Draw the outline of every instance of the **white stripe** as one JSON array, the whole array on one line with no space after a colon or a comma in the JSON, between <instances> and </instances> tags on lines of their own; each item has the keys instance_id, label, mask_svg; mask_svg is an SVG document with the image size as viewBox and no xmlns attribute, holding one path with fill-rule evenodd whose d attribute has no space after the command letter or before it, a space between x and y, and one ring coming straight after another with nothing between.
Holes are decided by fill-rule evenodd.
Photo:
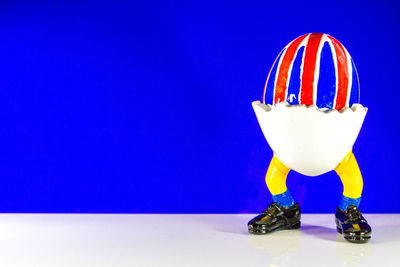
<instances>
[{"instance_id":1,"label":"white stripe","mask_svg":"<svg viewBox=\"0 0 400 267\"><path fill-rule=\"evenodd\" d=\"M356 74L358 86L358 97L357 101L359 101L356 103L360 103L360 83L358 74L357 69L355 65L356 64L352 64L354 65L354 69ZM351 59L352 61L352 58Z\"/></svg>"},{"instance_id":2,"label":"white stripe","mask_svg":"<svg viewBox=\"0 0 400 267\"><path fill-rule=\"evenodd\" d=\"M325 44L326 39L328 39L326 34L323 34L319 44L316 57L316 61L314 74L313 89L313 104L316 105L317 93L317 87L319 79L320 66L320 62L321 52L324 42Z\"/></svg>"},{"instance_id":3,"label":"white stripe","mask_svg":"<svg viewBox=\"0 0 400 267\"><path fill-rule=\"evenodd\" d=\"M345 106L348 107L349 105L350 96L351 92L352 84L352 70L351 57L346 48L343 45L346 55L348 70L348 84L347 91L346 102Z\"/></svg>"},{"instance_id":4,"label":"white stripe","mask_svg":"<svg viewBox=\"0 0 400 267\"><path fill-rule=\"evenodd\" d=\"M338 92L338 70L336 54L335 49L330 39L328 37L328 42L330 46L333 59L334 63L335 75L335 95L333 103L333 105L332 109L335 109Z\"/></svg>"},{"instance_id":5,"label":"white stripe","mask_svg":"<svg viewBox=\"0 0 400 267\"><path fill-rule=\"evenodd\" d=\"M298 99L299 105L301 102L301 96L302 80L303 70L304 66L304 62L306 51L306 50L311 33L302 41L301 45L304 45L305 47L303 54L302 61L300 68L300 87L299 92Z\"/></svg>"},{"instance_id":6,"label":"white stripe","mask_svg":"<svg viewBox=\"0 0 400 267\"><path fill-rule=\"evenodd\" d=\"M285 100L288 99L288 93L289 85L291 77L292 70L294 62L301 47L305 47L307 43L309 35L307 37L303 39L301 43L299 45L295 53L292 61L289 67L288 72L288 76L286 83ZM304 57L305 52L304 51L302 57L302 61L303 63ZM300 97L298 96L294 96L298 99ZM301 75L300 78L301 80Z\"/></svg>"}]
</instances>

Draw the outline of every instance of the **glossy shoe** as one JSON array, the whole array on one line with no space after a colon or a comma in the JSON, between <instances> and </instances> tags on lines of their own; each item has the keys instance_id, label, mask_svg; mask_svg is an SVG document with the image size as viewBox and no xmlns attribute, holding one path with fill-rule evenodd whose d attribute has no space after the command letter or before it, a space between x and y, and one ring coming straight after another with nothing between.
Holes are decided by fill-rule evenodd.
<instances>
[{"instance_id":1,"label":"glossy shoe","mask_svg":"<svg viewBox=\"0 0 400 267\"><path fill-rule=\"evenodd\" d=\"M249 233L254 234L266 234L277 230L290 229L296 229L300 228L300 219L301 217L299 204L297 203L287 208L280 205L276 202L273 202L259 215L254 218L248 223L248 227Z\"/></svg>"},{"instance_id":2,"label":"glossy shoe","mask_svg":"<svg viewBox=\"0 0 400 267\"><path fill-rule=\"evenodd\" d=\"M344 235L344 238L348 241L354 243L364 243L368 242L371 238L371 228L368 223L362 215L360 210L356 206L352 205L347 208L347 211L343 211L337 207L336 210L335 219L338 232Z\"/></svg>"}]
</instances>

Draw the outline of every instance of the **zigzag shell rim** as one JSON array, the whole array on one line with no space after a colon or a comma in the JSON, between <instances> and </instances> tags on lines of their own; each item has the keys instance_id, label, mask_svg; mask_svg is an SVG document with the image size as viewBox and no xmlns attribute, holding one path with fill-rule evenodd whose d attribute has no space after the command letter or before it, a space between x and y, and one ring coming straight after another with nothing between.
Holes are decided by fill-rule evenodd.
<instances>
[{"instance_id":1,"label":"zigzag shell rim","mask_svg":"<svg viewBox=\"0 0 400 267\"><path fill-rule=\"evenodd\" d=\"M275 105L265 104L264 104L259 101L253 101L251 106L257 106L261 108L265 111L268 112L272 111L276 111L283 108L298 109L316 110L317 111L326 114L344 114L350 112L367 112L368 108L364 107L363 105L358 103L354 103L351 107L343 107L341 110L323 108L319 108L315 105L306 105L302 104L292 105L290 104L286 101L281 102Z\"/></svg>"}]
</instances>

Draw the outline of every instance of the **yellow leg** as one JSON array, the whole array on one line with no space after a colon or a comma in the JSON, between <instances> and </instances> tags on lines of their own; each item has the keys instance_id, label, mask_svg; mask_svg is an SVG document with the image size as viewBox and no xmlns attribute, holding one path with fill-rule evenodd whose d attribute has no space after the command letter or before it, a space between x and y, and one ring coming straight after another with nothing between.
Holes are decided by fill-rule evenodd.
<instances>
[{"instance_id":1,"label":"yellow leg","mask_svg":"<svg viewBox=\"0 0 400 267\"><path fill-rule=\"evenodd\" d=\"M345 157L342 161L335 169L336 173L340 176L344 188L343 193L344 196L350 198L360 198L362 193L363 185L363 181L359 167L352 151L350 151Z\"/></svg>"},{"instance_id":2,"label":"yellow leg","mask_svg":"<svg viewBox=\"0 0 400 267\"><path fill-rule=\"evenodd\" d=\"M290 169L286 167L283 163L278 160L275 155L274 155L272 159L266 175L266 184L272 195L276 195L281 194L287 191L286 183L286 179Z\"/></svg>"}]
</instances>

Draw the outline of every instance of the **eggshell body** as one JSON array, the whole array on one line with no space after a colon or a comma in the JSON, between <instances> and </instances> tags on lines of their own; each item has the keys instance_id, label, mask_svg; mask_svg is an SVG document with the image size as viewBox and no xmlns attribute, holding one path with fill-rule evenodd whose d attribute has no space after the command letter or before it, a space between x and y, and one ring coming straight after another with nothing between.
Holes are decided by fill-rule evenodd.
<instances>
[{"instance_id":1,"label":"eggshell body","mask_svg":"<svg viewBox=\"0 0 400 267\"><path fill-rule=\"evenodd\" d=\"M302 174L310 176L316 176L333 170L341 161L352 148L362 126L367 110L368 109L359 104L353 104L351 108L346 107L341 109L340 111L333 109L326 111L319 109L314 105L291 105L286 102L281 102L275 105L265 105L256 100L252 104L263 133L275 155L285 166Z\"/></svg>"}]
</instances>

